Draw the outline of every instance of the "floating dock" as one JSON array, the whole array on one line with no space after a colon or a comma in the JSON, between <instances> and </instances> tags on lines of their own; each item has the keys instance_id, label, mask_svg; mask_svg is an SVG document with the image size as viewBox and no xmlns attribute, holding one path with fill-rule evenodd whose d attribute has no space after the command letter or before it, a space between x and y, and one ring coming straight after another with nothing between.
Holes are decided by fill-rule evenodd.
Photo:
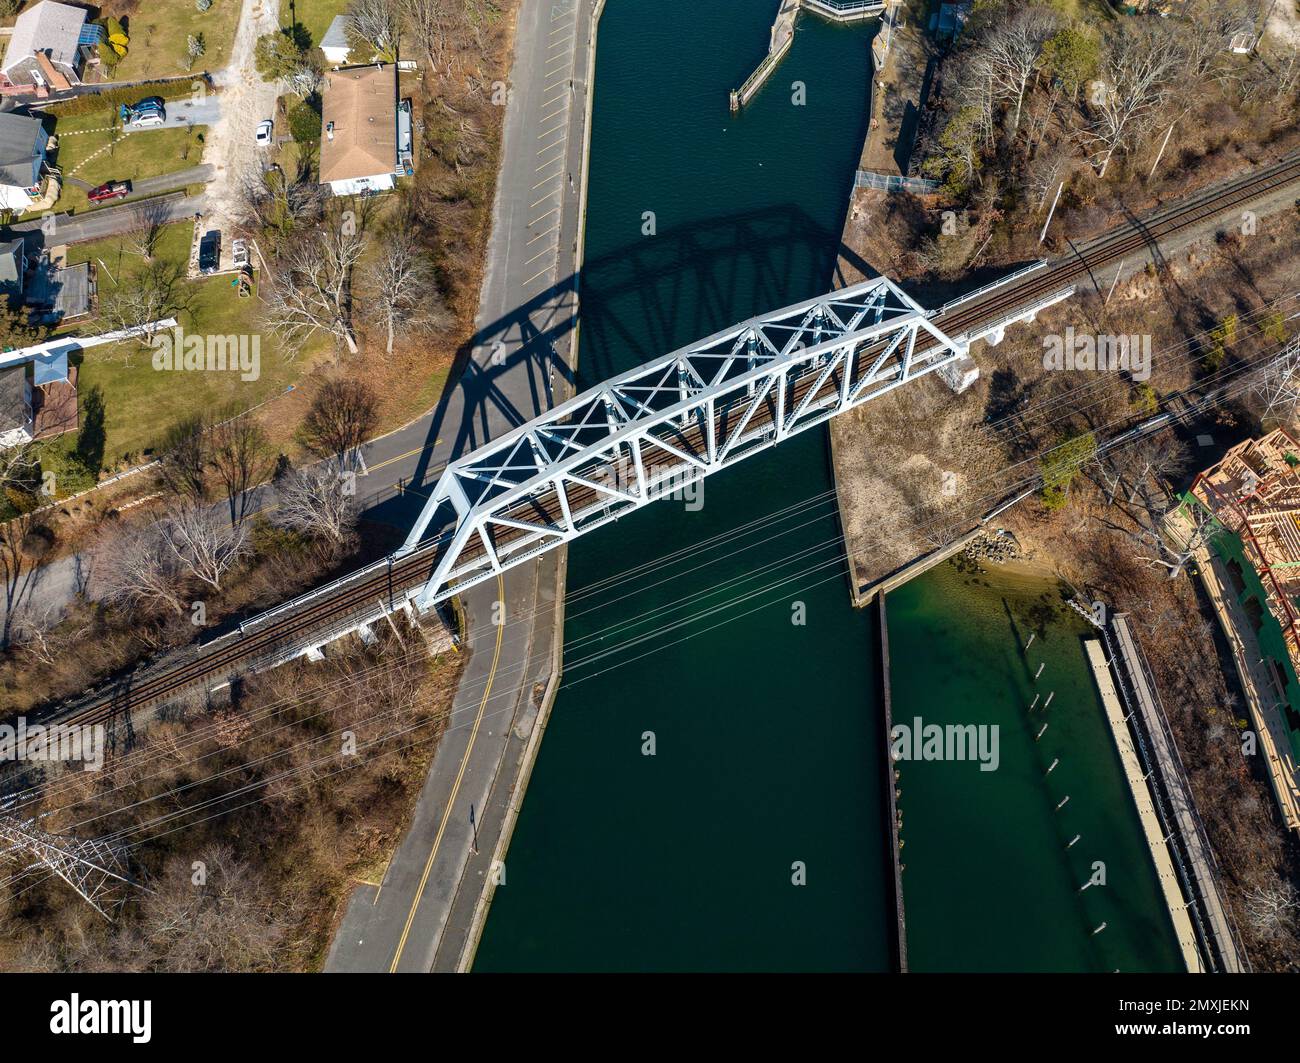
<instances>
[{"instance_id":1,"label":"floating dock","mask_svg":"<svg viewBox=\"0 0 1300 1063\"><path fill-rule=\"evenodd\" d=\"M1219 890L1217 862L1200 821L1187 777L1159 700L1154 681L1125 614L1113 614L1109 627L1100 629L1106 646L1100 660L1114 670L1105 673L1112 697L1103 699L1116 741L1124 759L1123 739L1137 759L1132 765L1125 759L1125 768L1157 865L1162 886L1167 889L1166 865L1171 861L1182 893L1171 912L1182 945L1184 935L1178 916L1192 920L1202 966L1187 968L1192 971L1208 969L1222 974L1249 971L1249 964ZM1145 793L1147 810L1154 814L1154 823L1142 812L1143 804L1138 792ZM1164 866L1155 850L1164 852ZM1094 675L1103 682L1094 663Z\"/></svg>"},{"instance_id":2,"label":"floating dock","mask_svg":"<svg viewBox=\"0 0 1300 1063\"><path fill-rule=\"evenodd\" d=\"M1138 813L1185 964L1189 973L1205 973L1206 969L1197 944L1197 939L1168 849L1164 841L1164 834L1125 720L1125 715L1112 679L1102 643L1096 639L1087 639L1085 643L1086 653L1102 700L1106 715Z\"/></svg>"},{"instance_id":3,"label":"floating dock","mask_svg":"<svg viewBox=\"0 0 1300 1063\"><path fill-rule=\"evenodd\" d=\"M885 595L879 595L880 660L886 767L883 779L887 798L886 803L890 826L893 885L895 908L894 960L896 973L908 973L905 913L902 878L903 865L901 860L902 840L897 799L898 793L897 766L891 755L892 715L888 626Z\"/></svg>"}]
</instances>

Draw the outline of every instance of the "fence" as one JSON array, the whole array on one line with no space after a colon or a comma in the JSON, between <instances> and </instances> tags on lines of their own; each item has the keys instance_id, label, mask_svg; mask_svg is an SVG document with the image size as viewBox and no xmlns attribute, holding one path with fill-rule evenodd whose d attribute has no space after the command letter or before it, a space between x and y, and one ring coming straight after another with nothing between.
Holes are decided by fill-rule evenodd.
<instances>
[{"instance_id":1,"label":"fence","mask_svg":"<svg viewBox=\"0 0 1300 1063\"><path fill-rule=\"evenodd\" d=\"M932 194L938 191L939 185L937 181L921 178L882 174L871 171L858 170L855 176L855 187L866 188L888 192L906 191L915 194Z\"/></svg>"}]
</instances>

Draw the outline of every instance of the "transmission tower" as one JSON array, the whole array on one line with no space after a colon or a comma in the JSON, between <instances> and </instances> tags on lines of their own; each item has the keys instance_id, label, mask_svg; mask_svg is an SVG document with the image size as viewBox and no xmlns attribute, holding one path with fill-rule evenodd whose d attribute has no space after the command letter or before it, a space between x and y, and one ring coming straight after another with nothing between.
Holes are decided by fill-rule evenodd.
<instances>
[{"instance_id":1,"label":"transmission tower","mask_svg":"<svg viewBox=\"0 0 1300 1063\"><path fill-rule=\"evenodd\" d=\"M103 917L112 922L114 912L125 902L124 885L131 885L125 848L105 840L86 840L52 834L35 828L35 820L22 821L0 812L0 855L27 865L27 870L42 866L58 875Z\"/></svg>"},{"instance_id":2,"label":"transmission tower","mask_svg":"<svg viewBox=\"0 0 1300 1063\"><path fill-rule=\"evenodd\" d=\"M1252 385L1252 390L1264 400L1265 408L1260 420L1267 420L1271 415L1280 423L1289 425L1293 421L1300 406L1300 336L1288 343L1276 357L1270 359L1261 366Z\"/></svg>"}]
</instances>

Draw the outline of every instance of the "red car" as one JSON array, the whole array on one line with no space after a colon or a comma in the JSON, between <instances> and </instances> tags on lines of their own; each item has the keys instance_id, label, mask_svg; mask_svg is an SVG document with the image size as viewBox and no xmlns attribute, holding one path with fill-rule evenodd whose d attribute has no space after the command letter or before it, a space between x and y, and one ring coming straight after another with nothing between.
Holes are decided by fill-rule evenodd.
<instances>
[{"instance_id":1,"label":"red car","mask_svg":"<svg viewBox=\"0 0 1300 1063\"><path fill-rule=\"evenodd\" d=\"M89 200L96 203L109 201L126 196L130 191L130 183L119 181L104 183L90 190L87 194Z\"/></svg>"}]
</instances>

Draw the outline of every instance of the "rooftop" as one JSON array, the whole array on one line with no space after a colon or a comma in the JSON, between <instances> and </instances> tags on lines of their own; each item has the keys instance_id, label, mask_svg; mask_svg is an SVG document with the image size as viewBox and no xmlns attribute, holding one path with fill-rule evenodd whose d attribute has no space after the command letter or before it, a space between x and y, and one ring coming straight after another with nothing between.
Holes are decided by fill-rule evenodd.
<instances>
[{"instance_id":1,"label":"rooftop","mask_svg":"<svg viewBox=\"0 0 1300 1063\"><path fill-rule=\"evenodd\" d=\"M378 65L346 68L327 73L323 95L322 134L320 157L320 179L322 183L368 177L394 172L397 163L396 104L397 66Z\"/></svg>"},{"instance_id":2,"label":"rooftop","mask_svg":"<svg viewBox=\"0 0 1300 1063\"><path fill-rule=\"evenodd\" d=\"M25 188L30 187L36 170L35 162L41 156L36 146L43 131L41 121L29 116L12 113L0 113L0 181Z\"/></svg>"},{"instance_id":3,"label":"rooftop","mask_svg":"<svg viewBox=\"0 0 1300 1063\"><path fill-rule=\"evenodd\" d=\"M82 29L88 15L85 9L48 0L43 0L17 17L4 57L2 69L6 71L18 63L41 51L47 53L52 61L75 66Z\"/></svg>"}]
</instances>

